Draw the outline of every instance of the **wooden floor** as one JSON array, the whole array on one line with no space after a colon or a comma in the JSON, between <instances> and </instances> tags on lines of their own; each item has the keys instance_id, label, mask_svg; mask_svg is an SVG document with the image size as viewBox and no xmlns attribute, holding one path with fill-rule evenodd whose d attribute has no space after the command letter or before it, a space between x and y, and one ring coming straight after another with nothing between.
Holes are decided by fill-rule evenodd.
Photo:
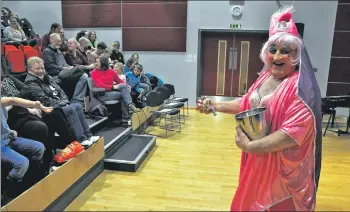
<instances>
[{"instance_id":1,"label":"wooden floor","mask_svg":"<svg viewBox=\"0 0 350 212\"><path fill-rule=\"evenodd\" d=\"M219 114L215 117L201 114L191 109L190 115L181 134L176 134L167 139L157 138L157 146L137 173L128 173L112 171L105 171L86 188L69 206L66 210L82 211L91 210L97 211L110 210L134 211L139 210L186 211L192 210L213 211L228 211L237 185L241 151L235 146L234 137L235 122L233 116L225 114ZM317 210L350 210L350 136L344 136L336 137L331 132L324 137L322 170L319 189L317 196Z\"/></svg>"}]
</instances>

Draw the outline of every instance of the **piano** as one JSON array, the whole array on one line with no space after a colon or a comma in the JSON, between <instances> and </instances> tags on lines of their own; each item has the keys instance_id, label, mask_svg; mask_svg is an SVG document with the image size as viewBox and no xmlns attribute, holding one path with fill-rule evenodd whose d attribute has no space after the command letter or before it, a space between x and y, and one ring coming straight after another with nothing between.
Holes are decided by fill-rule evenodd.
<instances>
[{"instance_id":1,"label":"piano","mask_svg":"<svg viewBox=\"0 0 350 212\"><path fill-rule=\"evenodd\" d=\"M332 126L333 126L335 115L335 109L338 108L349 108L349 116L347 120L347 122L346 131L341 130L339 129L335 131L333 130L329 130L335 132L340 136L340 134L349 134L350 118L350 93L349 95L337 96L329 96L322 98L322 110L325 111L330 111L330 115L324 134L325 135L328 128L329 123L332 117Z\"/></svg>"}]
</instances>

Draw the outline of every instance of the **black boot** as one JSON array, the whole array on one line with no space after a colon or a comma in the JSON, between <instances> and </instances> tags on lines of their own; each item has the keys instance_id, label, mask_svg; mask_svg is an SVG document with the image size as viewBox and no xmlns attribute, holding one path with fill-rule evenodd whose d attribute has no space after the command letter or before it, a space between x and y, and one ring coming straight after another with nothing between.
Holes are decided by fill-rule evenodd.
<instances>
[{"instance_id":1,"label":"black boot","mask_svg":"<svg viewBox=\"0 0 350 212\"><path fill-rule=\"evenodd\" d=\"M3 206L7 204L14 199L24 192L26 190L24 186L22 181L14 180L7 177L5 181L6 182L2 182L2 186L5 186L4 190L1 195L1 206Z\"/></svg>"}]
</instances>

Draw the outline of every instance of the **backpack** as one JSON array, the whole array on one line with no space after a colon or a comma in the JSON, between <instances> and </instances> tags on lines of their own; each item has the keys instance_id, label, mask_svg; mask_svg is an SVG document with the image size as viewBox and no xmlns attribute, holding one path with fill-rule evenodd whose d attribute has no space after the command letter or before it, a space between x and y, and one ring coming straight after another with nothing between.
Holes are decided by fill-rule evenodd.
<instances>
[{"instance_id":1,"label":"backpack","mask_svg":"<svg viewBox=\"0 0 350 212\"><path fill-rule=\"evenodd\" d=\"M108 111L106 107L104 105L102 100L95 95L90 95L89 100L87 111L89 115L93 117L93 116L100 117L108 117Z\"/></svg>"}]
</instances>

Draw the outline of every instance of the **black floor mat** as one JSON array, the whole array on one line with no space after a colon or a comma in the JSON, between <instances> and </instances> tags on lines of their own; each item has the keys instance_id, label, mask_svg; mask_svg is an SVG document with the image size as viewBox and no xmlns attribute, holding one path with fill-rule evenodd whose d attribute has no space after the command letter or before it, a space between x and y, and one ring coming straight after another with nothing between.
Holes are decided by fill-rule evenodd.
<instances>
[{"instance_id":1,"label":"black floor mat","mask_svg":"<svg viewBox=\"0 0 350 212\"><path fill-rule=\"evenodd\" d=\"M130 136L130 137L121 148L117 150L114 154L109 157L109 159L119 160L134 161L136 158L140 153L149 143L149 142L154 138L150 136Z\"/></svg>"},{"instance_id":2,"label":"black floor mat","mask_svg":"<svg viewBox=\"0 0 350 212\"><path fill-rule=\"evenodd\" d=\"M115 124L111 124L111 125L105 127L99 130L96 134L97 135L103 137L104 137L105 146L110 142L116 137L126 130L127 129L126 127L122 127L119 125Z\"/></svg>"}]
</instances>

